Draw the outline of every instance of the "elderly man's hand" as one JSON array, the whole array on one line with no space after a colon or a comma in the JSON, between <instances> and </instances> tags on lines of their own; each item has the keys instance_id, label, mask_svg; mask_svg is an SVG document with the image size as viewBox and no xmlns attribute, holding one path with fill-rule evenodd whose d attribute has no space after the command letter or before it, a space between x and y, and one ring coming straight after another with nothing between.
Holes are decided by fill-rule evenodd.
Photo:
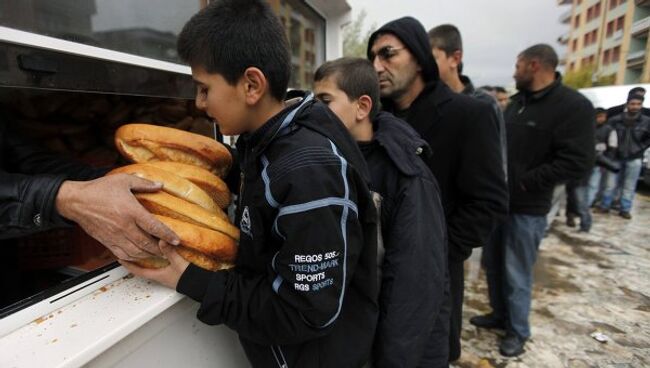
<instances>
[{"instance_id":1,"label":"elderly man's hand","mask_svg":"<svg viewBox=\"0 0 650 368\"><path fill-rule=\"evenodd\" d=\"M162 188L162 184L149 181L132 175L117 174L85 182L65 181L60 187L56 200L56 207L59 213L64 217L79 224L87 233L110 249L119 259L128 260L161 254L158 245L158 238L173 244L179 244L179 239L173 232L146 210L136 199L132 192L156 192Z\"/></svg>"}]
</instances>

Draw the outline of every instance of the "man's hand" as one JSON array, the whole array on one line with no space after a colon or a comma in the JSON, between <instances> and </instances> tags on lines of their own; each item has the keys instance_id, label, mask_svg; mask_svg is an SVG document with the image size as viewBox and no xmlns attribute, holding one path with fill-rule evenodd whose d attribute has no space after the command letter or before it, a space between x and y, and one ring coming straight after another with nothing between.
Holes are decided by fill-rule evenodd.
<instances>
[{"instance_id":1,"label":"man's hand","mask_svg":"<svg viewBox=\"0 0 650 368\"><path fill-rule=\"evenodd\" d=\"M85 182L65 181L61 186L57 195L56 204L57 211L64 217L79 224L88 234L103 244L120 259L131 260L160 254L156 238L164 240L172 244L179 244L179 239L174 233L144 208L136 199L132 192L156 192L162 188L162 184L149 181L132 175L120 174L103 177Z\"/></svg>"},{"instance_id":2,"label":"man's hand","mask_svg":"<svg viewBox=\"0 0 650 368\"><path fill-rule=\"evenodd\" d=\"M162 254L170 263L170 265L166 267L158 269L148 269L140 267L133 263L126 261L119 261L127 270L137 276L156 281L161 284L172 289L176 290L176 288L181 276L189 265L189 262L180 256L171 245L161 240L159 243L160 250Z\"/></svg>"}]
</instances>

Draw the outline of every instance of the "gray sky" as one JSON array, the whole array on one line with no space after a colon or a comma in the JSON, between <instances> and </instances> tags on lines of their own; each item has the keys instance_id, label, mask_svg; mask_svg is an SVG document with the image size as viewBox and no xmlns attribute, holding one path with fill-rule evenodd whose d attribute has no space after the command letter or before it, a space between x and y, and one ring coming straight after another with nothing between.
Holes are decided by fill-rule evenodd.
<instances>
[{"instance_id":1,"label":"gray sky","mask_svg":"<svg viewBox=\"0 0 650 368\"><path fill-rule=\"evenodd\" d=\"M354 20L362 9L366 9L367 15L364 25L367 29L374 23L379 27L390 20L409 15L418 19L424 26L426 30L444 23L451 23L458 27L463 37L464 51L464 74L469 75L477 87L485 84L509 86L513 85L512 75L517 54L528 46L538 43L549 43L561 55L565 52L565 48L557 43L558 36L569 30L568 25L561 24L558 19L561 14L571 8L567 6L557 6L557 0L347 0L352 9Z\"/></svg>"}]
</instances>

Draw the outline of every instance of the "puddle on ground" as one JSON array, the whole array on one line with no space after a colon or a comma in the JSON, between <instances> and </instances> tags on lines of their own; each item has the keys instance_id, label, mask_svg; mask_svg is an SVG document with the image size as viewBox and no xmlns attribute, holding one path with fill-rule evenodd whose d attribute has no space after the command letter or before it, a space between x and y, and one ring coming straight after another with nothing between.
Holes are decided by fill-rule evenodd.
<instances>
[{"instance_id":1,"label":"puddle on ground","mask_svg":"<svg viewBox=\"0 0 650 368\"><path fill-rule=\"evenodd\" d=\"M540 315L548 318L551 319L555 318L555 315L546 307L542 307L544 308L534 310L534 312Z\"/></svg>"},{"instance_id":2,"label":"puddle on ground","mask_svg":"<svg viewBox=\"0 0 650 368\"><path fill-rule=\"evenodd\" d=\"M622 346L640 349L650 349L650 343L637 339L633 339L626 337L619 337L613 339L616 343Z\"/></svg>"},{"instance_id":3,"label":"puddle on ground","mask_svg":"<svg viewBox=\"0 0 650 368\"><path fill-rule=\"evenodd\" d=\"M628 296L637 300L645 305L646 305L650 304L650 297L640 292L633 290L630 289L626 287L619 287L619 289L625 293Z\"/></svg>"},{"instance_id":4,"label":"puddle on ground","mask_svg":"<svg viewBox=\"0 0 650 368\"><path fill-rule=\"evenodd\" d=\"M558 275L555 269L551 267L546 257L540 256L537 261L534 272L534 287L539 287L549 289L559 290L570 293L578 293L582 291L581 288L567 280L565 276Z\"/></svg>"}]
</instances>

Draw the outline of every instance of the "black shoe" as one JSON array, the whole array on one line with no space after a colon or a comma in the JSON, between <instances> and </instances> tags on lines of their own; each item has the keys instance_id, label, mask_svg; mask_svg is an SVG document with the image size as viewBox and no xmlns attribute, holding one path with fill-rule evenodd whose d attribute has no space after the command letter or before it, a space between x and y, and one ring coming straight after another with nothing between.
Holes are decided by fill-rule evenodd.
<instances>
[{"instance_id":1,"label":"black shoe","mask_svg":"<svg viewBox=\"0 0 650 368\"><path fill-rule=\"evenodd\" d=\"M524 346L527 339L519 336L513 333L508 333L501 341L499 346L500 354L507 357L514 357L520 355L524 352Z\"/></svg>"},{"instance_id":2,"label":"black shoe","mask_svg":"<svg viewBox=\"0 0 650 368\"><path fill-rule=\"evenodd\" d=\"M574 228L576 225L575 217L572 215L567 215L566 224L569 227Z\"/></svg>"},{"instance_id":3,"label":"black shoe","mask_svg":"<svg viewBox=\"0 0 650 368\"><path fill-rule=\"evenodd\" d=\"M630 213L631 212L622 211L619 213L620 217L621 217L625 219L629 219L628 220L632 219L632 217Z\"/></svg>"},{"instance_id":4,"label":"black shoe","mask_svg":"<svg viewBox=\"0 0 650 368\"><path fill-rule=\"evenodd\" d=\"M496 317L493 312L489 314L485 315L474 316L469 320L471 324L477 327L489 329L505 329L506 324L504 319Z\"/></svg>"}]
</instances>

